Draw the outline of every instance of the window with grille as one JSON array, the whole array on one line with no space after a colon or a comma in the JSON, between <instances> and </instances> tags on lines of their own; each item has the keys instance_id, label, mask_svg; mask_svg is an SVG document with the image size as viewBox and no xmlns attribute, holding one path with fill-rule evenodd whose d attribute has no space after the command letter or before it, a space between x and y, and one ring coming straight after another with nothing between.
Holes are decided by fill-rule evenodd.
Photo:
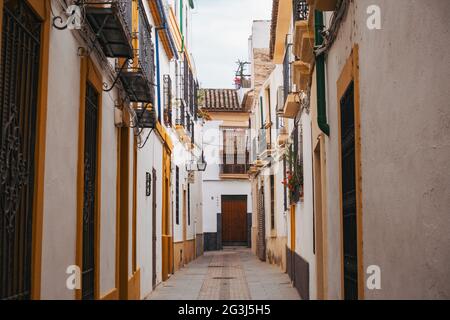
<instances>
[{"instance_id":1,"label":"window with grille","mask_svg":"<svg viewBox=\"0 0 450 320\"><path fill-rule=\"evenodd\" d=\"M41 32L42 23L25 1L4 1L1 41L0 86L0 120L1 124L0 139L0 289L0 300L18 300L31 298L31 283L33 198L36 127L37 102L40 64Z\"/></svg>"},{"instance_id":2,"label":"window with grille","mask_svg":"<svg viewBox=\"0 0 450 320\"><path fill-rule=\"evenodd\" d=\"M248 131L244 128L223 128L222 131L223 140L222 163L222 168L221 173L228 174L243 174L247 173L249 159L248 142Z\"/></svg>"},{"instance_id":3,"label":"window with grille","mask_svg":"<svg viewBox=\"0 0 450 320\"><path fill-rule=\"evenodd\" d=\"M164 110L164 122L167 127L171 127L172 125L172 81L170 75L164 75L163 78L163 88Z\"/></svg>"}]
</instances>

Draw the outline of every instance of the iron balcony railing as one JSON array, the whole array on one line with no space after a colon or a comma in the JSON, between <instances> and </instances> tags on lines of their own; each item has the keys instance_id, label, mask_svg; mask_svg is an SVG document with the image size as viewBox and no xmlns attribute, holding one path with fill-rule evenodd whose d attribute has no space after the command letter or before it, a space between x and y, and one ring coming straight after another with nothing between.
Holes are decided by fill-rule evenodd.
<instances>
[{"instance_id":1,"label":"iron balcony railing","mask_svg":"<svg viewBox=\"0 0 450 320\"><path fill-rule=\"evenodd\" d=\"M258 140L256 136L252 141L251 152L251 162L254 163L258 158Z\"/></svg>"},{"instance_id":2,"label":"iron balcony railing","mask_svg":"<svg viewBox=\"0 0 450 320\"><path fill-rule=\"evenodd\" d=\"M198 119L198 110L199 106L198 105L199 101L198 100L199 90L199 86L198 81L195 81L194 90L194 120L197 121Z\"/></svg>"},{"instance_id":3,"label":"iron balcony railing","mask_svg":"<svg viewBox=\"0 0 450 320\"><path fill-rule=\"evenodd\" d=\"M113 2L117 2L119 8L119 12L120 12L123 18L125 23L125 27L127 28L127 33L128 31L130 35L131 34L132 28L132 1L126 0L113 0Z\"/></svg>"},{"instance_id":4,"label":"iron balcony railing","mask_svg":"<svg viewBox=\"0 0 450 320\"><path fill-rule=\"evenodd\" d=\"M259 131L259 135L258 142L259 140L258 149L258 153L259 155L263 153L267 150L269 149L269 144L267 140L267 134L268 130L266 129L260 129Z\"/></svg>"},{"instance_id":5,"label":"iron balcony railing","mask_svg":"<svg viewBox=\"0 0 450 320\"><path fill-rule=\"evenodd\" d=\"M183 97L185 101L188 108L190 108L190 70L188 61L186 53L184 53L183 70L183 76L182 74L183 80Z\"/></svg>"},{"instance_id":6,"label":"iron balcony railing","mask_svg":"<svg viewBox=\"0 0 450 320\"><path fill-rule=\"evenodd\" d=\"M294 21L308 20L309 11L309 7L306 0L293 0L293 9Z\"/></svg>"},{"instance_id":7,"label":"iron balcony railing","mask_svg":"<svg viewBox=\"0 0 450 320\"><path fill-rule=\"evenodd\" d=\"M134 48L134 55L133 59L129 59L123 64L119 64L119 61L116 61L118 76L131 102L135 102L147 104L155 105L155 75L154 52L154 47L151 36L152 29L148 21L146 13L142 1L139 1L138 29L132 36L140 42L138 48ZM123 10L130 10L124 3Z\"/></svg>"},{"instance_id":8,"label":"iron balcony railing","mask_svg":"<svg viewBox=\"0 0 450 320\"><path fill-rule=\"evenodd\" d=\"M179 111L177 117L176 124L179 125L184 126L187 132L189 133L193 132L191 120L196 122L197 118L198 102L198 91L199 87L189 66L186 53L184 55L184 61L181 62L177 68L177 98L179 105Z\"/></svg>"},{"instance_id":9,"label":"iron balcony railing","mask_svg":"<svg viewBox=\"0 0 450 320\"><path fill-rule=\"evenodd\" d=\"M155 81L155 76L154 45L152 40L151 35L152 28L148 20L142 1L139 1L139 53L138 57L145 76L152 86L154 85ZM154 90L151 90L152 101L154 105L154 98L155 94Z\"/></svg>"},{"instance_id":10,"label":"iron balcony railing","mask_svg":"<svg viewBox=\"0 0 450 320\"><path fill-rule=\"evenodd\" d=\"M183 128L186 124L186 109L185 105L184 100L180 100L180 104L178 110L177 108L177 112L176 125L179 126L183 126Z\"/></svg>"},{"instance_id":11,"label":"iron balcony railing","mask_svg":"<svg viewBox=\"0 0 450 320\"><path fill-rule=\"evenodd\" d=\"M132 2L125 0L98 0L84 1L79 1L79 5L83 7L84 14L87 22L94 34L106 57L115 58L133 58L133 51L131 42L132 18Z\"/></svg>"},{"instance_id":12,"label":"iron balcony railing","mask_svg":"<svg viewBox=\"0 0 450 320\"><path fill-rule=\"evenodd\" d=\"M245 145L245 149L238 153L236 149L234 153L228 153L224 150L222 150L222 162L220 165L220 174L245 174L249 171L250 165L250 150L248 145Z\"/></svg>"},{"instance_id":13,"label":"iron balcony railing","mask_svg":"<svg viewBox=\"0 0 450 320\"><path fill-rule=\"evenodd\" d=\"M246 164L221 164L220 167L220 174L247 174L248 170L249 171L250 166L247 162Z\"/></svg>"},{"instance_id":14,"label":"iron balcony railing","mask_svg":"<svg viewBox=\"0 0 450 320\"><path fill-rule=\"evenodd\" d=\"M167 74L163 76L163 88L164 110L164 122L167 127L171 127L172 125L172 81L170 75Z\"/></svg>"},{"instance_id":15,"label":"iron balcony railing","mask_svg":"<svg viewBox=\"0 0 450 320\"><path fill-rule=\"evenodd\" d=\"M191 117L189 113L190 112L186 112L186 116L185 121L186 121L185 126L185 130L188 135L190 135L192 131L192 128L191 128L193 124L192 125Z\"/></svg>"}]
</instances>

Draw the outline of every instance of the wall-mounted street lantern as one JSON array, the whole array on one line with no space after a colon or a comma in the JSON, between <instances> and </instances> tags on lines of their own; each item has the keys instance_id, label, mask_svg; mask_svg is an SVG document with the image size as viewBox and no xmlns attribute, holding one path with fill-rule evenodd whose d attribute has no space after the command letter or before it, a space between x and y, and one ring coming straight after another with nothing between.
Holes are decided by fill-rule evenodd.
<instances>
[{"instance_id":1,"label":"wall-mounted street lantern","mask_svg":"<svg viewBox=\"0 0 450 320\"><path fill-rule=\"evenodd\" d=\"M202 150L202 153L201 157L197 163L197 167L198 171L202 172L206 171L207 163L204 158L204 153Z\"/></svg>"},{"instance_id":2,"label":"wall-mounted street lantern","mask_svg":"<svg viewBox=\"0 0 450 320\"><path fill-rule=\"evenodd\" d=\"M200 160L199 158L196 164L194 160L188 161L190 162L186 163L186 171L191 172L197 171L202 172L206 171L207 163L204 158L204 153L202 150L202 154Z\"/></svg>"}]
</instances>

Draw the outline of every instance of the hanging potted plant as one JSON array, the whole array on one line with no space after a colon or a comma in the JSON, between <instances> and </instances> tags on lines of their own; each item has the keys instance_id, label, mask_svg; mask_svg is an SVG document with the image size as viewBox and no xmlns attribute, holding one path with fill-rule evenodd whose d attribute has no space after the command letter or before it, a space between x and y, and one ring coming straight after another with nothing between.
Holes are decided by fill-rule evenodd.
<instances>
[{"instance_id":1,"label":"hanging potted plant","mask_svg":"<svg viewBox=\"0 0 450 320\"><path fill-rule=\"evenodd\" d=\"M283 183L288 189L289 199L291 204L294 204L300 201L301 197L303 197L303 187L304 183L303 178L303 167L297 157L291 149L286 155L286 159L288 160L290 170L286 171L286 177Z\"/></svg>"}]
</instances>

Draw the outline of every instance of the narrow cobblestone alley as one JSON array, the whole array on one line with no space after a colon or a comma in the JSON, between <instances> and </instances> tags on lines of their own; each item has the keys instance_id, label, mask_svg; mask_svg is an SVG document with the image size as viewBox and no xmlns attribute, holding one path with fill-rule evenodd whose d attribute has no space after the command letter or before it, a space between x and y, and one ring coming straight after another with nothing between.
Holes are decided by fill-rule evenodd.
<instances>
[{"instance_id":1,"label":"narrow cobblestone alley","mask_svg":"<svg viewBox=\"0 0 450 320\"><path fill-rule=\"evenodd\" d=\"M299 300L300 298L296 290L291 284L287 274L283 273L278 267L260 261L253 255L249 249L232 247L222 251L210 252L191 263L171 277L168 281L161 284L147 299L154 300Z\"/></svg>"}]
</instances>

